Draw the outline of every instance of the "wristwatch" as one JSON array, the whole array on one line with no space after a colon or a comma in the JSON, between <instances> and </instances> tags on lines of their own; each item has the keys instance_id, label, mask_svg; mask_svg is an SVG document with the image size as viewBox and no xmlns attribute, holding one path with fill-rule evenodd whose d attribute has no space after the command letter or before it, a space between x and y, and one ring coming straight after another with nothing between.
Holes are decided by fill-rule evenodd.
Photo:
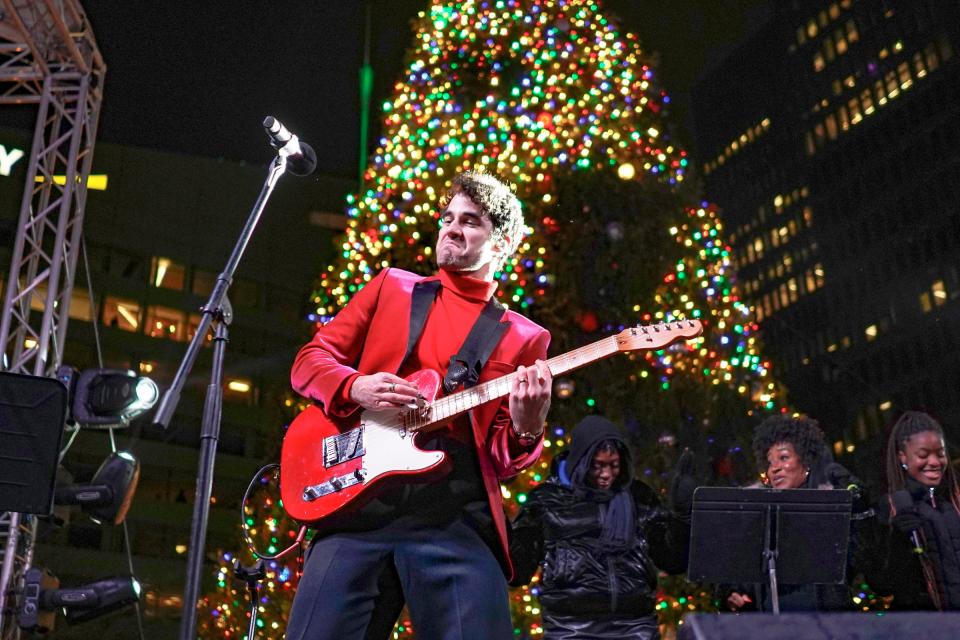
<instances>
[{"instance_id":1,"label":"wristwatch","mask_svg":"<svg viewBox=\"0 0 960 640\"><path fill-rule=\"evenodd\" d=\"M533 444L544 434L542 429L537 433L527 431L525 432L520 432L514 424L512 424L513 431L517 437L519 443L523 446L529 446Z\"/></svg>"}]
</instances>

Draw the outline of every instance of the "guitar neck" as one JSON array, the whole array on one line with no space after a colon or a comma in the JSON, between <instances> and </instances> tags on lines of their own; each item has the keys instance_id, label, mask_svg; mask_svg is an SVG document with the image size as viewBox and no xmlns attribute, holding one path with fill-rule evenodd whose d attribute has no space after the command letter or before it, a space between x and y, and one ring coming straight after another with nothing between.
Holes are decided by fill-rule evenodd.
<instances>
[{"instance_id":1,"label":"guitar neck","mask_svg":"<svg viewBox=\"0 0 960 640\"><path fill-rule=\"evenodd\" d=\"M428 431L443 424L477 406L508 395L517 375L515 372L465 390L440 398L433 402L430 413L423 417L411 417L414 424L410 429L414 431ZM610 356L618 352L617 336L611 336L549 359L545 362L552 375L557 376Z\"/></svg>"}]
</instances>

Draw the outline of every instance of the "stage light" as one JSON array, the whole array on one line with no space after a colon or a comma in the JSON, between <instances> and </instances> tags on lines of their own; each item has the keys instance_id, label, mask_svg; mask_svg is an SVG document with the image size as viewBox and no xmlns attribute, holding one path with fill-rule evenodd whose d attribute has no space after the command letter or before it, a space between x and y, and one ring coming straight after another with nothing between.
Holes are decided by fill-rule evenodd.
<instances>
[{"instance_id":1,"label":"stage light","mask_svg":"<svg viewBox=\"0 0 960 640\"><path fill-rule=\"evenodd\" d=\"M159 397L159 392L155 383L149 378L137 376L135 372L128 370L100 369L88 369L78 373L74 369L62 366L58 373L58 378L66 384L71 393L71 419L83 427L102 428L127 425L129 421L147 411L155 405Z\"/></svg>"},{"instance_id":2,"label":"stage light","mask_svg":"<svg viewBox=\"0 0 960 640\"><path fill-rule=\"evenodd\" d=\"M140 468L137 459L129 453L121 451L113 453L104 461L89 484L78 484L62 486L55 489L54 502L61 505L80 505L82 510L98 523L109 522L115 525L122 523L128 511L138 483Z\"/></svg>"},{"instance_id":3,"label":"stage light","mask_svg":"<svg viewBox=\"0 0 960 640\"><path fill-rule=\"evenodd\" d=\"M141 589L139 582L133 576L123 576L108 578L79 587L67 588L50 588L51 585L59 585L59 581L47 572L37 568L28 570L25 576L23 596L21 602L19 624L22 628L48 632L53 626L52 620L46 617L44 612L61 610L70 625L93 619L135 603L140 599Z\"/></svg>"}]
</instances>

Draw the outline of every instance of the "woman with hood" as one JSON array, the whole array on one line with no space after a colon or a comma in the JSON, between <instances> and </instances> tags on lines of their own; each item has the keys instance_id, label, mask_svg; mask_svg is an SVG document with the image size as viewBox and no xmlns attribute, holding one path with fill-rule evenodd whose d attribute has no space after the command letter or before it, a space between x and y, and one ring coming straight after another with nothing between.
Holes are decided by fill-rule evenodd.
<instances>
[{"instance_id":1,"label":"woman with hood","mask_svg":"<svg viewBox=\"0 0 960 640\"><path fill-rule=\"evenodd\" d=\"M574 428L570 450L555 457L550 477L528 494L528 498L514 522L510 548L516 572L512 585L526 584L540 565L543 569L539 594L546 640L625 638L652 640L660 638L655 611L655 599L658 569L671 573L682 573L686 568L689 538L689 509L695 484L691 475L685 474L674 481L674 506L687 514L680 517L663 508L655 491L634 477L632 458L627 444L616 425L596 415L586 417Z\"/></svg>"}]
</instances>

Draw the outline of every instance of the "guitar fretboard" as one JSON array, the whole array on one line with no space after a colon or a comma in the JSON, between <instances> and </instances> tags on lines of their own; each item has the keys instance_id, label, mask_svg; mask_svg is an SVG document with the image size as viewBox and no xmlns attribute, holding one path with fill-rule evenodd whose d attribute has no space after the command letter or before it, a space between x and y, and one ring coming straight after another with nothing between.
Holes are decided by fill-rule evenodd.
<instances>
[{"instance_id":1,"label":"guitar fretboard","mask_svg":"<svg viewBox=\"0 0 960 640\"><path fill-rule=\"evenodd\" d=\"M421 415L415 410L403 413L402 420L407 429L413 431L427 431L434 427L440 426L475 407L495 399L508 395L517 375L515 372L476 386L436 400L432 403L430 411L425 415ZM615 335L613 335L547 360L546 363L552 375L557 376L607 357L619 351Z\"/></svg>"}]
</instances>

